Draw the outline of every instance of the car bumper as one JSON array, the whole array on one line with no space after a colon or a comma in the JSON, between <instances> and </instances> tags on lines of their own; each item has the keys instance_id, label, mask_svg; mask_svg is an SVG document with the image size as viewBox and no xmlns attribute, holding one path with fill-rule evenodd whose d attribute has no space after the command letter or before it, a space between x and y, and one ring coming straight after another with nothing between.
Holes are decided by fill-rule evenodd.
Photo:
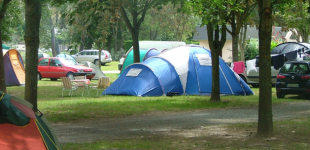
<instances>
[{"instance_id":1,"label":"car bumper","mask_svg":"<svg viewBox=\"0 0 310 150\"><path fill-rule=\"evenodd\" d=\"M289 94L295 94L299 95L304 94L310 94L310 89L300 88L278 88L276 90L278 91L276 91L277 93L286 94L284 95Z\"/></svg>"},{"instance_id":2,"label":"car bumper","mask_svg":"<svg viewBox=\"0 0 310 150\"><path fill-rule=\"evenodd\" d=\"M78 72L80 73L74 73L74 76L85 76L85 74L87 78L93 78L94 77L96 73L92 72L86 72L82 73Z\"/></svg>"},{"instance_id":3,"label":"car bumper","mask_svg":"<svg viewBox=\"0 0 310 150\"><path fill-rule=\"evenodd\" d=\"M112 62L112 58L110 59L104 59L100 62L104 63L108 63Z\"/></svg>"}]
</instances>

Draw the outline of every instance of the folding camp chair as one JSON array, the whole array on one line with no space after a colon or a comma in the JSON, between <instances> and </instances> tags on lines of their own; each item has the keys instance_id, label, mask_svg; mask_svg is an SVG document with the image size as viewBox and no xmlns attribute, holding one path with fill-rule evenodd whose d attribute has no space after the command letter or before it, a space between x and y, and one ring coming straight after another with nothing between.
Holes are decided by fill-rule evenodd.
<instances>
[{"instance_id":1,"label":"folding camp chair","mask_svg":"<svg viewBox=\"0 0 310 150\"><path fill-rule=\"evenodd\" d=\"M105 77L100 77L97 84L93 84L89 86L90 89L88 94L89 94L91 89L93 89L97 91L97 97L98 95L98 91L101 90L101 91L105 89L110 86L110 78L108 77L103 76Z\"/></svg>"},{"instance_id":2,"label":"folding camp chair","mask_svg":"<svg viewBox=\"0 0 310 150\"><path fill-rule=\"evenodd\" d=\"M62 98L63 96L63 92L64 90L68 90L69 92L69 97L71 93L71 98L73 94L73 91L77 90L77 85L76 83L72 83L70 79L71 78L65 77L61 77L63 87L62 92Z\"/></svg>"}]
</instances>

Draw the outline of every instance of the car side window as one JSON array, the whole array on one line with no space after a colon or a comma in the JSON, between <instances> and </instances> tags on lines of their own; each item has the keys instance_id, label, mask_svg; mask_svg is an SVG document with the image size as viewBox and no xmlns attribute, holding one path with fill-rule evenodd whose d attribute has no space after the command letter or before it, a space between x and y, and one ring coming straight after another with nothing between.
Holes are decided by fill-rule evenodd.
<instances>
[{"instance_id":1,"label":"car side window","mask_svg":"<svg viewBox=\"0 0 310 150\"><path fill-rule=\"evenodd\" d=\"M95 55L99 55L99 52L97 51L95 51Z\"/></svg>"},{"instance_id":2,"label":"car side window","mask_svg":"<svg viewBox=\"0 0 310 150\"><path fill-rule=\"evenodd\" d=\"M55 63L56 60L55 59L51 59L49 65L50 66L56 66L56 61Z\"/></svg>"},{"instance_id":3,"label":"car side window","mask_svg":"<svg viewBox=\"0 0 310 150\"><path fill-rule=\"evenodd\" d=\"M43 59L37 64L40 66L48 66L48 60L50 59Z\"/></svg>"},{"instance_id":4,"label":"car side window","mask_svg":"<svg viewBox=\"0 0 310 150\"><path fill-rule=\"evenodd\" d=\"M55 61L56 66L61 66L61 62L57 59Z\"/></svg>"},{"instance_id":5,"label":"car side window","mask_svg":"<svg viewBox=\"0 0 310 150\"><path fill-rule=\"evenodd\" d=\"M95 51L93 51L92 50L91 55L95 55Z\"/></svg>"},{"instance_id":6,"label":"car side window","mask_svg":"<svg viewBox=\"0 0 310 150\"><path fill-rule=\"evenodd\" d=\"M89 51L85 54L87 55L91 55L91 52Z\"/></svg>"},{"instance_id":7,"label":"car side window","mask_svg":"<svg viewBox=\"0 0 310 150\"><path fill-rule=\"evenodd\" d=\"M85 55L85 52L80 52L79 55Z\"/></svg>"}]
</instances>

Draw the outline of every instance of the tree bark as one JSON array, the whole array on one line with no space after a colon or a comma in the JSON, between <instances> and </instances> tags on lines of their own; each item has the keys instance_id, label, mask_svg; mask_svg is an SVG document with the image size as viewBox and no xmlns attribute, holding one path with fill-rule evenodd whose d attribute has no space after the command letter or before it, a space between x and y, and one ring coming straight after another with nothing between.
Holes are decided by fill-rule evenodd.
<instances>
[{"instance_id":1,"label":"tree bark","mask_svg":"<svg viewBox=\"0 0 310 150\"><path fill-rule=\"evenodd\" d=\"M214 27L211 21L207 25L207 30L210 48L211 49L212 65L212 89L210 101L220 101L220 91L219 64L219 58L220 52L221 52L225 42L226 42L226 26L224 25L220 26L222 27L221 31L218 24L216 28L214 31ZM220 35L220 30L221 32L221 38ZM214 33L214 37L213 39L213 35Z\"/></svg>"},{"instance_id":2,"label":"tree bark","mask_svg":"<svg viewBox=\"0 0 310 150\"><path fill-rule=\"evenodd\" d=\"M130 11L132 19L132 24L128 17L125 10L124 6L121 6L120 11L122 17L126 25L132 36L133 46L134 59L134 63L139 63L140 61L139 41L139 30L141 25L144 20L146 12L149 7L149 2L147 1L144 6L140 12L138 12L138 8L131 8L131 11ZM139 15L141 17L138 19Z\"/></svg>"},{"instance_id":3,"label":"tree bark","mask_svg":"<svg viewBox=\"0 0 310 150\"><path fill-rule=\"evenodd\" d=\"M233 12L231 22L232 34L231 32L232 38L232 59L233 57L232 61L234 62L237 62L239 60L238 55L238 46L239 32L236 31L236 26L235 15Z\"/></svg>"},{"instance_id":4,"label":"tree bark","mask_svg":"<svg viewBox=\"0 0 310 150\"><path fill-rule=\"evenodd\" d=\"M257 136L271 136L273 133L273 129L272 106L272 98L271 69L271 65L270 60L271 62L270 51L271 38L272 28L272 4L270 0L257 0L257 2L259 9L260 22L259 31L259 68L260 66L259 73L259 102L258 117L258 121Z\"/></svg>"},{"instance_id":5,"label":"tree bark","mask_svg":"<svg viewBox=\"0 0 310 150\"><path fill-rule=\"evenodd\" d=\"M242 27L241 30L238 42L239 42L239 47L241 56L240 59L241 61L245 61L244 55L246 42L245 43L246 37L247 25L244 25L243 29Z\"/></svg>"},{"instance_id":6,"label":"tree bark","mask_svg":"<svg viewBox=\"0 0 310 150\"><path fill-rule=\"evenodd\" d=\"M0 91L4 92L5 94L6 92L6 87L5 72L4 63L0 63ZM4 62L3 56L2 45L2 33L0 28L0 50L1 48L0 53L0 62ZM2 21L3 16L1 19L0 17L0 25Z\"/></svg>"},{"instance_id":7,"label":"tree bark","mask_svg":"<svg viewBox=\"0 0 310 150\"><path fill-rule=\"evenodd\" d=\"M5 73L4 62L3 64L4 60L3 57L3 53L2 48L3 50L2 43L2 32L0 27L0 62L3 62L1 63L0 64L0 91L4 91L2 92L6 93L6 88ZM11 0L4 0L4 3L3 1L2 6L0 12L0 26L4 17L4 15L7 9L7 7Z\"/></svg>"},{"instance_id":8,"label":"tree bark","mask_svg":"<svg viewBox=\"0 0 310 150\"><path fill-rule=\"evenodd\" d=\"M54 58L57 54L58 56L56 48L56 43L55 32L54 27L52 27L51 32L51 47L53 56Z\"/></svg>"},{"instance_id":9,"label":"tree bark","mask_svg":"<svg viewBox=\"0 0 310 150\"><path fill-rule=\"evenodd\" d=\"M25 94L24 99L28 101L33 105L33 109L35 112L38 111L37 104L37 87L38 59L39 37L39 31L41 16L41 0L25 0L25 36L24 36L26 48L26 64L25 71L26 75L25 80Z\"/></svg>"}]
</instances>

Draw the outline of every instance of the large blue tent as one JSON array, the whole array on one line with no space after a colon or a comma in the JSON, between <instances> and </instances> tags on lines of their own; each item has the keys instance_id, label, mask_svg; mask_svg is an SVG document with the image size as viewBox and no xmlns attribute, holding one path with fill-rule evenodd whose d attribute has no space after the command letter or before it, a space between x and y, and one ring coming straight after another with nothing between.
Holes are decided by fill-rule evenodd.
<instances>
[{"instance_id":1,"label":"large blue tent","mask_svg":"<svg viewBox=\"0 0 310 150\"><path fill-rule=\"evenodd\" d=\"M156 56L154 56L140 63L136 63L128 66L116 81L101 94L120 95L151 96L172 95L170 94L185 95L209 95L212 91L212 65L211 52L203 47L197 46L180 46L163 52ZM220 93L227 95L250 95L254 94L248 85L234 72L228 67L221 57L219 60L220 78Z\"/></svg>"}]
</instances>

